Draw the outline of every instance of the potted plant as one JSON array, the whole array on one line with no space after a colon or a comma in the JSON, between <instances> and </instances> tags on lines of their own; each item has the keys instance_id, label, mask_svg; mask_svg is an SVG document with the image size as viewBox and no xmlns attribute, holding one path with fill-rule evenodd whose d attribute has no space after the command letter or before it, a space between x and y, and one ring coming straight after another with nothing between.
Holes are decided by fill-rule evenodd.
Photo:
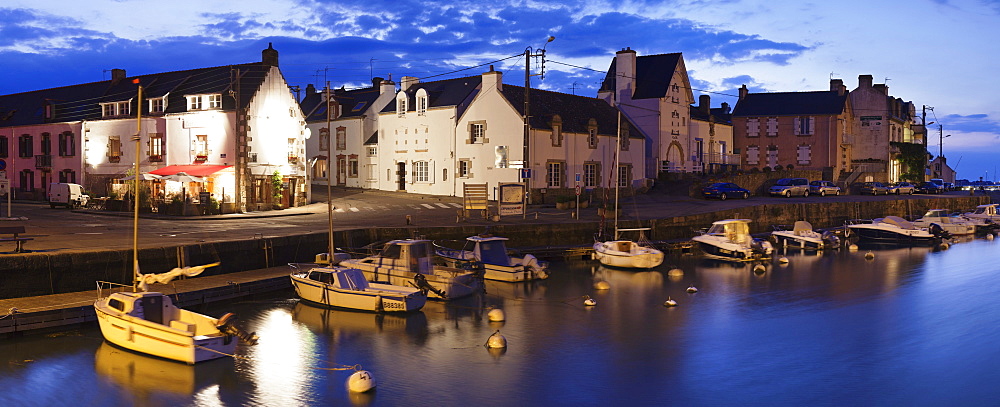
<instances>
[{"instance_id":1,"label":"potted plant","mask_svg":"<svg viewBox=\"0 0 1000 407\"><path fill-rule=\"evenodd\" d=\"M575 207L574 203L575 201L575 196L571 195L560 195L555 197L556 203L556 208L561 210L568 209Z\"/></svg>"}]
</instances>

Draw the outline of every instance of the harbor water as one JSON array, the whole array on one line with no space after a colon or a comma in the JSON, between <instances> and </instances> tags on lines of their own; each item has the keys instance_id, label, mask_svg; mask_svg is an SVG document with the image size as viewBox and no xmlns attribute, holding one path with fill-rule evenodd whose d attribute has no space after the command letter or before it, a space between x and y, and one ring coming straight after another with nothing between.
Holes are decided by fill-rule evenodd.
<instances>
[{"instance_id":1,"label":"harbor water","mask_svg":"<svg viewBox=\"0 0 1000 407\"><path fill-rule=\"evenodd\" d=\"M0 340L0 406L239 406L385 405L486 406L542 405L869 406L995 405L1000 398L1000 264L1000 240L967 239L948 248L881 248L852 251L779 253L759 271L753 265L706 260L693 255L668 257L662 266L648 271L611 270L586 259L554 262L549 280L526 283L487 282L486 294L450 303L429 302L420 313L384 315L318 308L299 302L292 291L254 300L195 309L215 316L235 311L241 326L260 335L259 345L239 347L237 356L190 366L132 353L105 343L96 325L59 333ZM356 367L372 373L377 390L361 394L348 392L346 382ZM507 339L507 349L486 349L487 339L497 330ZM489 309L502 308L506 322L489 322ZM609 290L595 290L597 281L607 281ZM584 306L584 295L596 300L596 306ZM676 307L663 306L668 297L678 302Z\"/></svg>"}]
</instances>

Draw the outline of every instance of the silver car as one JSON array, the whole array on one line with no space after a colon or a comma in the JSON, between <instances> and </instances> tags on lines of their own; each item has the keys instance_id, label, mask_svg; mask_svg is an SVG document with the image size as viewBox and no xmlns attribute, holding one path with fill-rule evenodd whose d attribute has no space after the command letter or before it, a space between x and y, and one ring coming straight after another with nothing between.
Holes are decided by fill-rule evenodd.
<instances>
[{"instance_id":1,"label":"silver car","mask_svg":"<svg viewBox=\"0 0 1000 407\"><path fill-rule=\"evenodd\" d=\"M810 194L809 185L809 181L805 178L783 178L778 180L773 186L769 188L769 194L772 196L781 196L788 197L800 195L806 197Z\"/></svg>"},{"instance_id":2,"label":"silver car","mask_svg":"<svg viewBox=\"0 0 1000 407\"><path fill-rule=\"evenodd\" d=\"M819 195L820 196L825 196L831 194L837 196L841 195L841 188L832 182L830 181L821 181L819 180L810 182L809 187L810 193Z\"/></svg>"},{"instance_id":3,"label":"silver car","mask_svg":"<svg viewBox=\"0 0 1000 407\"><path fill-rule=\"evenodd\" d=\"M916 188L916 185L904 181L893 183L887 186L890 194L898 194L896 195L905 194L913 194Z\"/></svg>"}]
</instances>

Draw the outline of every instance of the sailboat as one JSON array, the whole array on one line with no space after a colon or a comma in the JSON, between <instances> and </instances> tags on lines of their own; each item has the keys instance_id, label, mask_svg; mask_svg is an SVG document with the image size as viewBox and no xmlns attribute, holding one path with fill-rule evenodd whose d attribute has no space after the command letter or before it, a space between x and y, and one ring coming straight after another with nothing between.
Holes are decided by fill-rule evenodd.
<instances>
[{"instance_id":1,"label":"sailboat","mask_svg":"<svg viewBox=\"0 0 1000 407\"><path fill-rule=\"evenodd\" d=\"M417 311L426 304L427 294L417 287L372 282L368 281L362 271L357 268L338 266L343 254L336 253L334 244L332 195L330 179L330 159L327 164L328 237L329 251L317 256L317 264L301 268L296 264L289 264L294 269L290 275L291 282L298 296L308 302L328 307L377 312L404 312ZM329 127L330 114L328 110L327 118Z\"/></svg>"},{"instance_id":2,"label":"sailboat","mask_svg":"<svg viewBox=\"0 0 1000 407\"><path fill-rule=\"evenodd\" d=\"M248 334L234 325L236 317L230 313L220 318L216 318L179 308L163 293L146 291L150 283L166 283L179 276L194 276L219 263L200 266L175 268L169 272L160 274L142 274L139 269L138 258L138 225L139 199L135 199L135 210L133 224L133 275L132 292L113 292L103 297L103 286L113 283L98 282L99 293L94 308L103 337L112 344L132 351L190 364L233 355L238 342L242 340L251 345L256 343L258 337L252 333ZM141 114L137 114L138 124L136 147L135 174L139 174L141 121ZM139 183L136 179L134 197L139 198ZM139 107L142 106L142 86L138 92Z\"/></svg>"},{"instance_id":3,"label":"sailboat","mask_svg":"<svg viewBox=\"0 0 1000 407\"><path fill-rule=\"evenodd\" d=\"M644 269L654 268L662 264L664 255L661 251L651 246L644 234L649 228L618 229L618 220L619 189L621 173L617 168L620 160L621 140L621 114L619 110L618 115L618 132L616 145L615 164L612 169L616 175L615 180L615 205L614 236L612 240L601 240L599 234L593 246L594 251L592 257L607 266ZM639 239L635 241L631 240L619 239L619 233L627 231L639 231ZM602 225L600 233L604 232L602 215Z\"/></svg>"}]
</instances>

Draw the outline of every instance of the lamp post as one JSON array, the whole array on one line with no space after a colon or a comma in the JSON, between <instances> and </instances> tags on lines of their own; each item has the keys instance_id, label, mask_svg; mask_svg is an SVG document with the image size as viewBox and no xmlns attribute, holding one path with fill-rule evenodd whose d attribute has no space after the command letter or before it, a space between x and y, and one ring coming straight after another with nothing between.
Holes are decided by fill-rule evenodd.
<instances>
[{"instance_id":1,"label":"lamp post","mask_svg":"<svg viewBox=\"0 0 1000 407\"><path fill-rule=\"evenodd\" d=\"M544 77L544 58L547 44L556 38L550 35L541 49L534 53L530 46L525 49L525 64L524 109L523 120L524 129L523 132L523 161L522 168L529 169L530 173L530 139L529 135L530 101L530 77L535 75L531 75L530 64L531 57L542 57L540 73L536 75ZM525 180L526 188L526 197L530 197L531 185L530 177Z\"/></svg>"}]
</instances>

